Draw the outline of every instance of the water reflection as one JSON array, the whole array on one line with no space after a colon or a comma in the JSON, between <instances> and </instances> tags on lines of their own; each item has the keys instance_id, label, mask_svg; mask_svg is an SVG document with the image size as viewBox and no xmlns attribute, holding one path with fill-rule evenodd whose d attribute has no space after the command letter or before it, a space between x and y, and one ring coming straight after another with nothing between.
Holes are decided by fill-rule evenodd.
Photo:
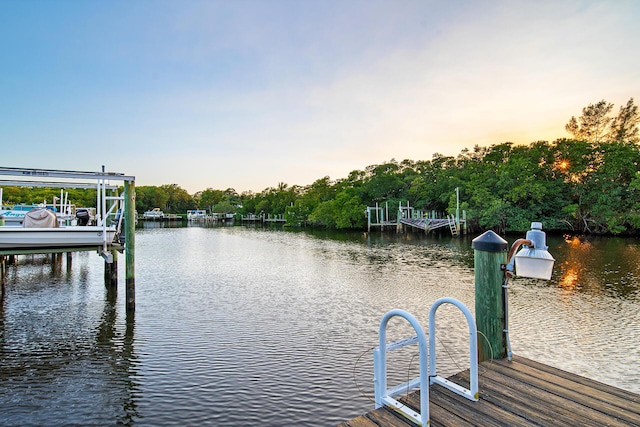
<instances>
[{"instance_id":1,"label":"water reflection","mask_svg":"<svg viewBox=\"0 0 640 427\"><path fill-rule=\"evenodd\" d=\"M115 424L131 425L137 416L136 401L136 369L137 357L134 350L134 318L119 319L117 305L117 291L94 287L100 274L100 263L88 270L86 253L75 253L76 263L69 263L70 259L60 254L19 257L16 264L9 267L7 278L7 293L0 307L0 406L4 409L0 425L37 426L82 423L85 419L101 425Z\"/></svg>"},{"instance_id":2,"label":"water reflection","mask_svg":"<svg viewBox=\"0 0 640 427\"><path fill-rule=\"evenodd\" d=\"M18 267L9 267L6 298L0 307L0 425L40 425L67 424L175 426L205 424L228 427L240 425L333 425L372 409L373 381L371 348L377 344L379 321L385 312L396 307L409 311L426 327L429 306L440 297L455 297L474 310L473 237L425 236L421 233L339 233L327 231L284 230L280 227L179 226L140 228L136 236L136 318L126 316L124 300L112 290L105 290L102 259L94 253L75 253L72 262L25 256ZM640 316L637 309L639 244L633 239L578 239L549 235L547 241L557 264L552 282L515 278L510 284L512 346L517 354L637 392L640 375L633 367L639 362ZM466 368L468 361L467 325L459 311L444 305L438 312L438 371L445 376ZM400 382L417 373L415 352L393 354L391 379ZM406 337L406 324L390 324L389 339Z\"/></svg>"},{"instance_id":3,"label":"water reflection","mask_svg":"<svg viewBox=\"0 0 640 427\"><path fill-rule=\"evenodd\" d=\"M117 394L123 409L116 414L117 424L131 426L139 416L137 409L137 400L140 394L139 384L136 379L138 360L134 347L135 312L126 311L124 337L118 327L117 318L117 288L109 287L106 292L106 299L103 312L97 330L95 342L95 349L107 362L109 366L108 371L113 374L113 380L122 384L122 392Z\"/></svg>"},{"instance_id":4,"label":"water reflection","mask_svg":"<svg viewBox=\"0 0 640 427\"><path fill-rule=\"evenodd\" d=\"M555 258L559 260L554 267L554 274L551 282L569 294L579 292L594 295L606 295L627 298L637 298L639 294L640 272L639 264L640 258L640 245L637 240L632 238L571 236L567 235L562 237L552 237L548 243Z\"/></svg>"}]
</instances>

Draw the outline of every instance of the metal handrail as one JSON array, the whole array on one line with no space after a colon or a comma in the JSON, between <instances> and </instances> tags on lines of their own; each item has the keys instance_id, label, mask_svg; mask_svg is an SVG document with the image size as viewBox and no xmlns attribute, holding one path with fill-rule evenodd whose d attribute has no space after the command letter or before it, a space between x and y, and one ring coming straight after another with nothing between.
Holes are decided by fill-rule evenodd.
<instances>
[{"instance_id":1,"label":"metal handrail","mask_svg":"<svg viewBox=\"0 0 640 427\"><path fill-rule=\"evenodd\" d=\"M386 313L381 320L379 336L379 345L374 351L374 383L376 408L388 405L421 426L430 426L429 403L429 386L428 363L427 357L428 345L424 330L416 319L406 311L395 309ZM387 390L387 372L386 355L387 351L395 350L417 342L419 347L420 376ZM409 322L416 332L416 336L390 343L386 343L386 328L389 320L395 316L401 317ZM403 393L420 385L420 412L416 411L393 398L393 396Z\"/></svg>"},{"instance_id":2,"label":"metal handrail","mask_svg":"<svg viewBox=\"0 0 640 427\"><path fill-rule=\"evenodd\" d=\"M456 299L452 298L441 298L436 301L429 310L429 342L430 384L437 383L470 400L475 401L479 401L478 380L478 362L477 339L477 329L475 321L470 311L463 303ZM439 306L446 303L452 304L462 311L465 316L468 323L469 329L470 365L470 388L468 389L461 386L436 374L436 349L435 340L436 336L435 329L436 325L435 314Z\"/></svg>"}]
</instances>

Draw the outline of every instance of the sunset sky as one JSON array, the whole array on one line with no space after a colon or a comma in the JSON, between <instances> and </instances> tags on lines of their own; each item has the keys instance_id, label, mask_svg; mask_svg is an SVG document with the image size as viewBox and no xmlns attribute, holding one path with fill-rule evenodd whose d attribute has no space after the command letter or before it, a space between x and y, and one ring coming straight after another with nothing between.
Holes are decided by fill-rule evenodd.
<instances>
[{"instance_id":1,"label":"sunset sky","mask_svg":"<svg viewBox=\"0 0 640 427\"><path fill-rule=\"evenodd\" d=\"M563 126L584 107L603 99L614 104L614 113L632 97L640 104L640 1L486 1L266 0L204 1L122 0L0 0L0 166L91 171L105 169L136 176L136 185L177 184L191 193L208 188L257 192L282 183L305 186L322 177L345 178L351 171L394 159L429 160L434 153L456 156L463 148L509 141L520 144L569 136Z\"/></svg>"}]
</instances>

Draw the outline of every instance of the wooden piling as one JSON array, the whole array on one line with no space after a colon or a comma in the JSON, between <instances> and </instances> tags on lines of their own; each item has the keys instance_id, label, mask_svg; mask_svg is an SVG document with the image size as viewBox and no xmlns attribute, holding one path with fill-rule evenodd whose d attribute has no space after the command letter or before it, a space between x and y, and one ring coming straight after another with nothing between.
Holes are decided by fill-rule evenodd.
<instances>
[{"instance_id":1,"label":"wooden piling","mask_svg":"<svg viewBox=\"0 0 640 427\"><path fill-rule=\"evenodd\" d=\"M500 359L505 357L507 352L505 334L506 325L502 286L504 275L501 267L506 261L508 242L492 231L488 231L471 241L474 252L475 286L475 313L478 332L478 358L479 362L491 359Z\"/></svg>"},{"instance_id":2,"label":"wooden piling","mask_svg":"<svg viewBox=\"0 0 640 427\"><path fill-rule=\"evenodd\" d=\"M105 271L104 275L105 287L110 290L117 289L118 279L118 256L116 250L111 250L111 262L105 262Z\"/></svg>"},{"instance_id":3,"label":"wooden piling","mask_svg":"<svg viewBox=\"0 0 640 427\"><path fill-rule=\"evenodd\" d=\"M0 300L3 300L5 295L6 275L6 264L7 266L6 259L7 258L5 255L1 255L0 258Z\"/></svg>"},{"instance_id":4,"label":"wooden piling","mask_svg":"<svg viewBox=\"0 0 640 427\"><path fill-rule=\"evenodd\" d=\"M126 270L125 277L126 299L126 311L133 313L135 309L135 218L135 182L132 180L126 180L124 183L125 215L125 258Z\"/></svg>"},{"instance_id":5,"label":"wooden piling","mask_svg":"<svg viewBox=\"0 0 640 427\"><path fill-rule=\"evenodd\" d=\"M68 252L66 252L66 267L67 273L70 273L72 269L72 252L70 251Z\"/></svg>"}]
</instances>

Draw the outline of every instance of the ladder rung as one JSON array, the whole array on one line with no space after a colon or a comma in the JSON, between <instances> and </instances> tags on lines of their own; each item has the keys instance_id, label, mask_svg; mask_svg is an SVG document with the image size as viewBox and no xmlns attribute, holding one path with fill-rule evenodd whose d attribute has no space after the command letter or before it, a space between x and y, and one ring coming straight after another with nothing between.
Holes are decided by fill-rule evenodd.
<instances>
[{"instance_id":1,"label":"ladder rung","mask_svg":"<svg viewBox=\"0 0 640 427\"><path fill-rule=\"evenodd\" d=\"M416 378L395 386L391 388L387 389L387 396L395 396L404 393L408 392L408 391L417 387L420 385L420 377L416 377Z\"/></svg>"},{"instance_id":2,"label":"ladder rung","mask_svg":"<svg viewBox=\"0 0 640 427\"><path fill-rule=\"evenodd\" d=\"M419 340L417 335L412 337L403 339L394 342L388 343L387 342L386 349L388 351L395 350L415 343Z\"/></svg>"}]
</instances>

